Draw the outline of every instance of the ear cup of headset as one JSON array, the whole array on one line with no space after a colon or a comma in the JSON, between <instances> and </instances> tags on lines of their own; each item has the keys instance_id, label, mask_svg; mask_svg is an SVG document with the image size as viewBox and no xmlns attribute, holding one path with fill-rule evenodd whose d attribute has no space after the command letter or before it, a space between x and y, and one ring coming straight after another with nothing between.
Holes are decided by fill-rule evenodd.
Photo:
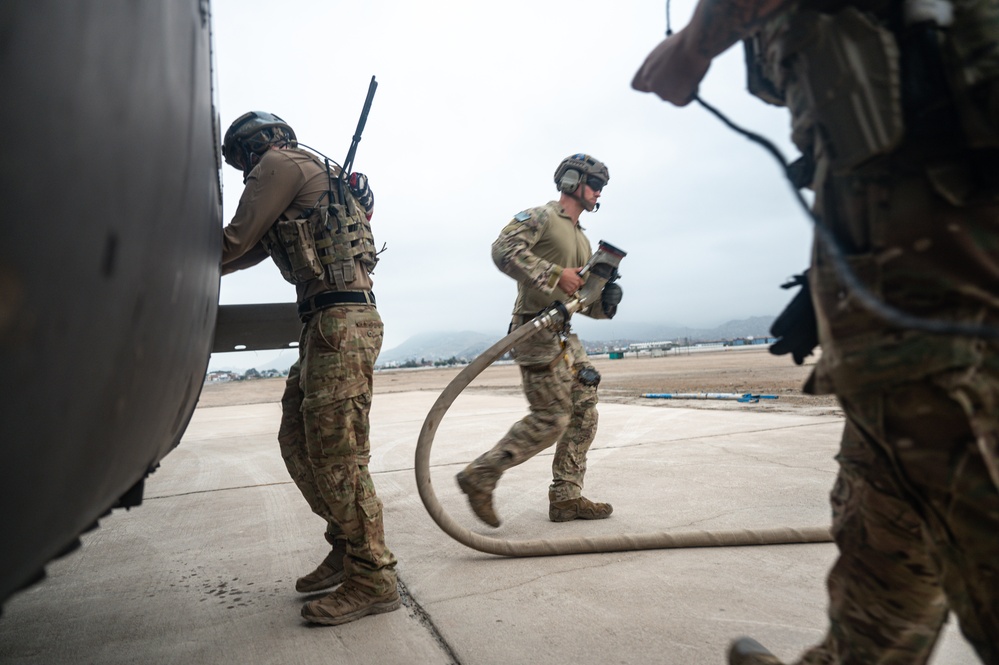
<instances>
[{"instance_id":1,"label":"ear cup of headset","mask_svg":"<svg viewBox=\"0 0 999 665\"><path fill-rule=\"evenodd\" d=\"M562 177L559 183L559 191L570 194L577 190L581 181L581 174L579 171L572 169L568 169Z\"/></svg>"}]
</instances>

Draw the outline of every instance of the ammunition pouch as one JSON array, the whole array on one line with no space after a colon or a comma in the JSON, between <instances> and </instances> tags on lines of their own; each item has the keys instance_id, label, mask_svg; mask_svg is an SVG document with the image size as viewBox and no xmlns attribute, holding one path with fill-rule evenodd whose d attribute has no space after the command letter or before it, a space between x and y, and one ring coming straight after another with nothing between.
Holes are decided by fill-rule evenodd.
<instances>
[{"instance_id":1,"label":"ammunition pouch","mask_svg":"<svg viewBox=\"0 0 999 665\"><path fill-rule=\"evenodd\" d=\"M905 129L903 112L899 49L892 31L878 25L857 9L849 7L835 14L801 11L792 16L784 37L782 59L794 72L794 85L798 86L806 100L818 138L824 144L833 172L845 172L875 157L889 153L901 143Z\"/></svg>"},{"instance_id":2,"label":"ammunition pouch","mask_svg":"<svg viewBox=\"0 0 999 665\"><path fill-rule=\"evenodd\" d=\"M311 219L300 219L290 220L278 220L262 239L264 247L277 266L283 278L295 285L321 278L325 274L317 249Z\"/></svg>"},{"instance_id":3,"label":"ammunition pouch","mask_svg":"<svg viewBox=\"0 0 999 665\"><path fill-rule=\"evenodd\" d=\"M355 261L359 260L368 273L372 272L377 262L375 246L370 224L358 205L349 197L346 205L334 204L321 208L323 236L316 241L320 261L325 268L327 281L341 291L355 279Z\"/></svg>"},{"instance_id":4,"label":"ammunition pouch","mask_svg":"<svg viewBox=\"0 0 999 665\"><path fill-rule=\"evenodd\" d=\"M749 90L768 103L787 105L792 113L794 142L806 153L821 142L818 152L839 175L898 148L904 140L917 142L920 152L935 159L954 157L970 151L999 149L999 52L993 46L999 38L999 8L988 0L957 1L953 24L941 29L931 20L921 20L890 30L886 21L849 6L832 15L808 9L778 16L745 43Z\"/></svg>"},{"instance_id":5,"label":"ammunition pouch","mask_svg":"<svg viewBox=\"0 0 999 665\"><path fill-rule=\"evenodd\" d=\"M297 285L321 278L338 290L343 290L357 278L355 267L357 260L370 274L377 262L373 237L368 220L350 200L347 206L337 203L316 208L306 217L290 220L278 220L262 240L265 248L286 281Z\"/></svg>"}]
</instances>

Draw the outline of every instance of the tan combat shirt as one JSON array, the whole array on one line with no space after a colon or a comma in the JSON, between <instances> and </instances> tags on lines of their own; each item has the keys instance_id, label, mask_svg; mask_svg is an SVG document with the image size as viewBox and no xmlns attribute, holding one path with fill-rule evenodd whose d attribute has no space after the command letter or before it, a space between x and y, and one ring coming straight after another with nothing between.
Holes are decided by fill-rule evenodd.
<instances>
[{"instance_id":1,"label":"tan combat shirt","mask_svg":"<svg viewBox=\"0 0 999 665\"><path fill-rule=\"evenodd\" d=\"M290 148L268 150L249 174L235 214L229 224L223 230L222 275L252 266L269 257L260 240L283 214L287 219L299 218L303 211L314 206L329 185L325 168L317 158L304 150ZM317 294L336 289L322 279L296 285L298 303ZM358 260L355 269L356 280L347 285L347 290L371 290L373 281Z\"/></svg>"},{"instance_id":2,"label":"tan combat shirt","mask_svg":"<svg viewBox=\"0 0 999 665\"><path fill-rule=\"evenodd\" d=\"M518 295L512 314L533 316L556 300L564 301L570 296L556 286L564 268L583 266L592 254L590 244L581 227L568 217L557 200L520 213L504 228L492 246L492 257L498 268L518 282ZM601 307L591 307L581 312L594 318L606 318Z\"/></svg>"}]
</instances>

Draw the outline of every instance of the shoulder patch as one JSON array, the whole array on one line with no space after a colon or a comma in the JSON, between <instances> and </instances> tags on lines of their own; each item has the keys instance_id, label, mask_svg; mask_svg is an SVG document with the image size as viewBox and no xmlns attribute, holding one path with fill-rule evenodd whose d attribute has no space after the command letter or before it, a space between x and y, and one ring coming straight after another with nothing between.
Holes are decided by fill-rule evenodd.
<instances>
[{"instance_id":1,"label":"shoulder patch","mask_svg":"<svg viewBox=\"0 0 999 665\"><path fill-rule=\"evenodd\" d=\"M530 212L525 210L518 213L514 216L513 220L520 222L524 222L530 219L532 215Z\"/></svg>"}]
</instances>

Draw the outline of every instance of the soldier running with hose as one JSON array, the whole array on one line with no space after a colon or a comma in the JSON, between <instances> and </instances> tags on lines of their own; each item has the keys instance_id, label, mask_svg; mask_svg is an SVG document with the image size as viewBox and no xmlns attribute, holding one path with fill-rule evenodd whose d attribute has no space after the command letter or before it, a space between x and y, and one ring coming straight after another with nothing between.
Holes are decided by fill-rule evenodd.
<instances>
[{"instance_id":1,"label":"soldier running with hose","mask_svg":"<svg viewBox=\"0 0 999 665\"><path fill-rule=\"evenodd\" d=\"M601 378L589 361L577 336L569 330L568 323L563 331L541 330L511 350L518 365L531 412L512 427L500 441L456 476L460 488L467 496L473 512L485 523L497 528L501 523L493 505L492 494L502 473L555 444L549 499L549 517L553 522L608 518L612 512L611 504L593 502L582 496L587 453L597 431L597 386ZM575 154L561 161L553 177L561 198L517 214L492 245L492 258L499 269L517 281L518 289L510 331L524 325L555 300L564 301L585 283L578 273L593 252L578 220L583 211L596 211L599 198L610 177L606 166L588 154ZM609 283L603 288L602 299L581 312L589 317L608 319L614 316L623 291L616 283Z\"/></svg>"}]
</instances>

